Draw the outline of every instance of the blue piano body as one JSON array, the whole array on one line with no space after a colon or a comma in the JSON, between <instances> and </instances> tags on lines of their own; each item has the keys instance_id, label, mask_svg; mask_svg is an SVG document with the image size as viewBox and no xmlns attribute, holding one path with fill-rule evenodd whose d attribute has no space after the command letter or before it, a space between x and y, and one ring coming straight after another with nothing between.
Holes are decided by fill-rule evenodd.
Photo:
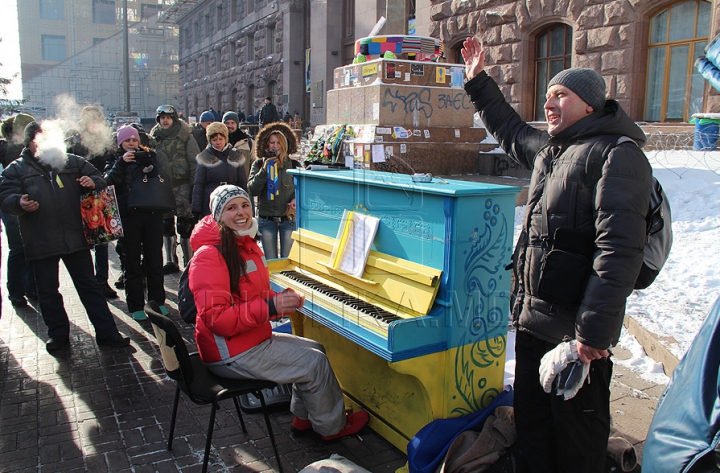
<instances>
[{"instance_id":1,"label":"blue piano body","mask_svg":"<svg viewBox=\"0 0 720 473\"><path fill-rule=\"evenodd\" d=\"M318 253L299 244L304 231L327 244L334 243L345 209L377 217L380 221L365 276L359 279L323 271L318 277L371 304L381 300L376 286L364 284L380 270L391 280L396 274L415 280L425 279L415 274L437 274L437 278L427 277L430 294L429 311L418 314L414 296L392 294L394 286L389 285L390 298L395 298L401 319L389 322L381 331L349 319L312 297L292 320L295 333L323 342L350 404L368 410L371 415L370 426L404 451L408 440L422 427L434 419L466 414L486 407L502 388L508 316L511 272L505 269L512 257L515 202L519 187L435 178L430 182L416 182L408 175L362 170L313 171L299 169L290 171L295 175L298 234L289 260L270 260L271 282L277 291L289 286L275 276L289 266L317 267ZM379 260L391 260L392 265L383 268L371 267Z\"/></svg>"}]
</instances>

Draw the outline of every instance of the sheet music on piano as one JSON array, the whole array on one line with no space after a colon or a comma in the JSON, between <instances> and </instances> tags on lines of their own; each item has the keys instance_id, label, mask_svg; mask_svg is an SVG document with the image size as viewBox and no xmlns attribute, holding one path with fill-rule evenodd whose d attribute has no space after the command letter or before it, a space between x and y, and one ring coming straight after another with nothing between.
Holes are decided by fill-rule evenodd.
<instances>
[{"instance_id":1,"label":"sheet music on piano","mask_svg":"<svg viewBox=\"0 0 720 473\"><path fill-rule=\"evenodd\" d=\"M329 264L334 268L361 279L379 224L379 218L345 209L339 228L335 247L334 245Z\"/></svg>"}]
</instances>

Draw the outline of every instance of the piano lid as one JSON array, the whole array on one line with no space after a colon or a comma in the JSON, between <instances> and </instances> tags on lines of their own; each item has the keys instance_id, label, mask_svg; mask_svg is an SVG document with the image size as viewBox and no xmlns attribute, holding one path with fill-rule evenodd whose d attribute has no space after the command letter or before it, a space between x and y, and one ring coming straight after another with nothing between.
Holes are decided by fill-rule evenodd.
<instances>
[{"instance_id":1,"label":"piano lid","mask_svg":"<svg viewBox=\"0 0 720 473\"><path fill-rule=\"evenodd\" d=\"M441 270L373 250L371 250L362 278L358 278L334 269L328 262L336 239L301 228L293 233L294 243L289 256L291 264L317 276L322 280L335 284L345 289L347 293L388 309L402 317L426 315L432 306L440 284Z\"/></svg>"}]
</instances>

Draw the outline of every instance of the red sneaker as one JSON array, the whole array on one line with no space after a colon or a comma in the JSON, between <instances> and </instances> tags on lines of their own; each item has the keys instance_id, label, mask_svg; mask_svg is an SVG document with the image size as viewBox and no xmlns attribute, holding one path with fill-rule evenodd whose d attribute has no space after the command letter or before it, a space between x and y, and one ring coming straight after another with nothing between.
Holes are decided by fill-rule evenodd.
<instances>
[{"instance_id":1,"label":"red sneaker","mask_svg":"<svg viewBox=\"0 0 720 473\"><path fill-rule=\"evenodd\" d=\"M338 433L331 436L322 436L322 439L327 441L337 439L357 433L367 424L369 417L368 413L365 411L358 411L347 415L345 428Z\"/></svg>"},{"instance_id":2,"label":"red sneaker","mask_svg":"<svg viewBox=\"0 0 720 473\"><path fill-rule=\"evenodd\" d=\"M296 416L293 419L291 426L291 430L296 433L304 432L312 429L312 423L307 419L302 419Z\"/></svg>"}]
</instances>

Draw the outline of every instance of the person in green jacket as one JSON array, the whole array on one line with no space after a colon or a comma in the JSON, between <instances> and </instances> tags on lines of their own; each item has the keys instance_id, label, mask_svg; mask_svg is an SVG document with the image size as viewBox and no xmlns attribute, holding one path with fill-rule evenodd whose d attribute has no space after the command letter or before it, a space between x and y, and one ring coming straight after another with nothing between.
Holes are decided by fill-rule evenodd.
<instances>
[{"instance_id":1,"label":"person in green jacket","mask_svg":"<svg viewBox=\"0 0 720 473\"><path fill-rule=\"evenodd\" d=\"M253 161L248 182L249 193L258 199L257 209L260 238L266 259L285 258L289 255L292 244L291 234L295 229L295 189L293 176L287 173L288 169L299 167L300 163L289 156L297 152L297 139L291 128L285 122L276 122L263 128L257 135L253 148ZM280 249L278 254L278 236Z\"/></svg>"}]
</instances>

